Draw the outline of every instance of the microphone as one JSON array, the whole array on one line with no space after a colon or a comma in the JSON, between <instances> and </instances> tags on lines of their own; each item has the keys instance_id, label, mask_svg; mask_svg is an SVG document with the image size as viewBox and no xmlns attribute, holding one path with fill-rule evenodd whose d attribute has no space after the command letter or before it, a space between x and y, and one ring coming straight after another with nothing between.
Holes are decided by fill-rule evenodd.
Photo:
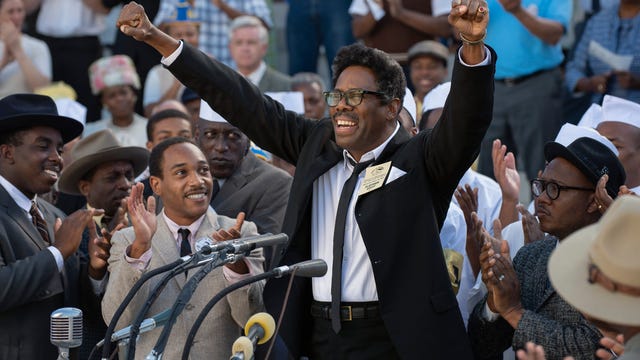
<instances>
[{"instance_id":1,"label":"microphone","mask_svg":"<svg viewBox=\"0 0 640 360\"><path fill-rule=\"evenodd\" d=\"M171 307L151 317L144 319L139 326L139 330L137 334L141 334L152 330L165 324L169 318L171 313ZM115 332L111 336L111 342L119 341L130 337L132 330L132 326L128 326ZM100 340L96 346L99 347L103 345L104 339Z\"/></svg>"},{"instance_id":2,"label":"microphone","mask_svg":"<svg viewBox=\"0 0 640 360\"><path fill-rule=\"evenodd\" d=\"M182 355L182 360L188 360L190 351L196 334L205 318L209 312L217 302L231 292L249 284L255 282L265 279L276 277L280 277L292 273L296 276L309 277L320 277L325 275L327 270L327 266L325 261L321 259L313 259L287 266L281 266L264 273L243 279L225 288L213 297L204 307L194 322L185 342Z\"/></svg>"},{"instance_id":3,"label":"microphone","mask_svg":"<svg viewBox=\"0 0 640 360\"><path fill-rule=\"evenodd\" d=\"M59 349L59 353L58 360L69 360L69 349L78 347L82 345L82 311L76 308L68 307L55 310L50 316L50 342Z\"/></svg>"},{"instance_id":4,"label":"microphone","mask_svg":"<svg viewBox=\"0 0 640 360\"><path fill-rule=\"evenodd\" d=\"M250 317L244 328L246 336L240 337L235 341L232 347L232 351L234 354L229 360L235 360L252 359L256 344L264 344L272 337L275 330L275 321L271 315L265 312L257 313Z\"/></svg>"},{"instance_id":5,"label":"microphone","mask_svg":"<svg viewBox=\"0 0 640 360\"><path fill-rule=\"evenodd\" d=\"M288 241L288 237L285 233L275 234L267 233L265 234L226 241L211 244L210 246L212 251L214 252L226 250L230 253L237 254L245 253L257 248L272 246L286 243ZM207 238L203 238L204 241L215 242Z\"/></svg>"}]
</instances>

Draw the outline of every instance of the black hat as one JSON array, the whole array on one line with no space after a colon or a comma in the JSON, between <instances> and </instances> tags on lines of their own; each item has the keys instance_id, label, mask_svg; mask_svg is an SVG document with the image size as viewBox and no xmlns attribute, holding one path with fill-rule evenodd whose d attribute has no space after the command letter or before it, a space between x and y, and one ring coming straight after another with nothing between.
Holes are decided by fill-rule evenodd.
<instances>
[{"instance_id":1,"label":"black hat","mask_svg":"<svg viewBox=\"0 0 640 360\"><path fill-rule=\"evenodd\" d=\"M575 165L595 186L603 174L608 174L609 178L606 187L608 194L615 199L619 191L619 187L625 183L626 178L626 174L623 166L616 155L606 146L600 142L594 139L586 137L580 137L573 141L566 147L557 142L548 142L545 146L544 151L546 160L549 162L555 158L560 157L565 159Z\"/></svg>"},{"instance_id":2,"label":"black hat","mask_svg":"<svg viewBox=\"0 0 640 360\"><path fill-rule=\"evenodd\" d=\"M184 104L194 100L200 100L200 96L193 90L189 88L185 88L181 96L181 102Z\"/></svg>"},{"instance_id":3,"label":"black hat","mask_svg":"<svg viewBox=\"0 0 640 360\"><path fill-rule=\"evenodd\" d=\"M7 96L0 100L0 132L4 132L33 127L38 126L48 126L59 130L65 144L80 135L83 131L84 127L80 122L72 118L59 115L55 102L48 96L32 94L15 94Z\"/></svg>"}]
</instances>

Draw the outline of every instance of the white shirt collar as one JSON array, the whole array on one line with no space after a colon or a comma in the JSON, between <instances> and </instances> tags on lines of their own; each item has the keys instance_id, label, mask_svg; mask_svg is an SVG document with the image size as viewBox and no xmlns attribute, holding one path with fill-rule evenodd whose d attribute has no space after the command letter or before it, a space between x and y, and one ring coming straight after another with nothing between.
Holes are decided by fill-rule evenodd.
<instances>
[{"instance_id":1,"label":"white shirt collar","mask_svg":"<svg viewBox=\"0 0 640 360\"><path fill-rule=\"evenodd\" d=\"M163 208L162 215L170 231L174 238L174 239L179 240L178 230L182 228L187 228L190 232L190 239L194 238L204 219L207 213L206 212L198 219L188 226L181 226L173 221L168 217Z\"/></svg>"},{"instance_id":2,"label":"white shirt collar","mask_svg":"<svg viewBox=\"0 0 640 360\"><path fill-rule=\"evenodd\" d=\"M362 162L377 159L380 155L391 139L395 136L398 131L400 127L399 123L396 121L396 127L394 131L382 144L370 151L366 153L361 157L360 162ZM350 158L354 163L358 163L357 162L345 148L343 151L343 163L344 169L351 168L352 166L349 160Z\"/></svg>"},{"instance_id":3,"label":"white shirt collar","mask_svg":"<svg viewBox=\"0 0 640 360\"><path fill-rule=\"evenodd\" d=\"M19 207L24 209L28 214L31 208L32 201L36 201L37 195L32 199L30 199L21 191L10 182L2 176L0 174L0 183L9 194Z\"/></svg>"},{"instance_id":4,"label":"white shirt collar","mask_svg":"<svg viewBox=\"0 0 640 360\"><path fill-rule=\"evenodd\" d=\"M258 85L265 73L267 68L266 64L263 60L261 62L257 69L253 72L247 75L246 78L250 81L256 86L258 86Z\"/></svg>"}]
</instances>

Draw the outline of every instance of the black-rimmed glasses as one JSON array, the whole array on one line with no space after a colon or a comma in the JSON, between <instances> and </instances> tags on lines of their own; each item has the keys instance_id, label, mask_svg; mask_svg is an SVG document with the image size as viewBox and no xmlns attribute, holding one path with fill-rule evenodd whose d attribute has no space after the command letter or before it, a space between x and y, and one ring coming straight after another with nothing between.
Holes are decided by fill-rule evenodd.
<instances>
[{"instance_id":1,"label":"black-rimmed glasses","mask_svg":"<svg viewBox=\"0 0 640 360\"><path fill-rule=\"evenodd\" d=\"M564 186L557 183L553 181L548 181L539 178L531 180L531 187L533 194L536 198L542 194L543 190L551 200L556 200L559 196L561 191L564 190L592 191L596 190L593 188L589 188L568 186Z\"/></svg>"},{"instance_id":2,"label":"black-rimmed glasses","mask_svg":"<svg viewBox=\"0 0 640 360\"><path fill-rule=\"evenodd\" d=\"M365 94L370 94L387 99L387 95L383 93L379 92L366 90L362 89L350 89L343 92L344 91L339 90L335 90L323 92L324 97L325 101L328 106L333 107L337 106L342 98L344 98L347 105L352 106L356 106L360 105L362 101Z\"/></svg>"}]
</instances>

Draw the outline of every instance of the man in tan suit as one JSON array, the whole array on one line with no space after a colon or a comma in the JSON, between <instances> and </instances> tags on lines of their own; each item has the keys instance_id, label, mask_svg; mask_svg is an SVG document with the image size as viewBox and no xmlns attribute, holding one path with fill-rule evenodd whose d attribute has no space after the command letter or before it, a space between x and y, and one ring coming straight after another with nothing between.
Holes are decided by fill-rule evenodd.
<instances>
[{"instance_id":1,"label":"man in tan suit","mask_svg":"<svg viewBox=\"0 0 640 360\"><path fill-rule=\"evenodd\" d=\"M171 138L160 143L152 150L149 162L150 184L154 192L162 199L164 206L160 214L155 215L155 197L149 197L145 208L143 201L141 184L135 185L127 202L132 226L116 233L113 237L109 263L110 279L102 304L105 321L109 322L118 306L136 281L142 274L174 261L180 256L194 252L199 248L203 237L213 237L216 241L258 234L255 225L244 221L244 214L239 214L237 220L218 215L209 205L212 188L212 179L207 160L199 148L190 140L182 138ZM228 357L234 340L241 335L241 328L252 314L263 309L262 294L264 282L258 282L233 292L218 303L204 322L195 339L191 354L194 359L208 358L219 359ZM179 359L186 337L195 319L208 301L222 289L239 280L262 272L264 259L259 248L242 260L213 270L201 283L175 324L163 356L169 359ZM188 279L180 275L173 278L150 309L149 315L154 315L172 306L176 298ZM149 292L159 280L156 276L142 287L118 322L117 330L130 324L147 298ZM160 333L160 328L139 336L135 358L143 358L150 352ZM192 276L197 271L191 270L187 276Z\"/></svg>"}]
</instances>

